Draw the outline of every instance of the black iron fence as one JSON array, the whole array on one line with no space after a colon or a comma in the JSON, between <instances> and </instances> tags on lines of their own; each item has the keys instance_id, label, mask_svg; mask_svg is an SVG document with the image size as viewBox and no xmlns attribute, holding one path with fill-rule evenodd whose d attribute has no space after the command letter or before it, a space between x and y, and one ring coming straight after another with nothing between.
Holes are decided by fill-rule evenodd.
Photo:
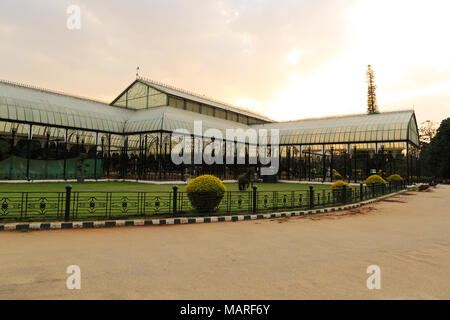
<instances>
[{"instance_id":1,"label":"black iron fence","mask_svg":"<svg viewBox=\"0 0 450 320\"><path fill-rule=\"evenodd\" d=\"M186 192L179 192L176 186L172 191L162 192L130 192L72 191L68 185L65 192L0 192L0 222L21 221L63 220L67 221L74 220L121 219L151 217L166 217L199 216L198 212L192 205ZM255 185L251 191L227 191L217 207L206 215L224 215L246 213L271 212L295 209L302 210L333 206L362 201L404 189L404 185L383 184L366 186L361 184L357 186L334 190L311 186L306 190L276 191L259 191Z\"/></svg>"}]
</instances>

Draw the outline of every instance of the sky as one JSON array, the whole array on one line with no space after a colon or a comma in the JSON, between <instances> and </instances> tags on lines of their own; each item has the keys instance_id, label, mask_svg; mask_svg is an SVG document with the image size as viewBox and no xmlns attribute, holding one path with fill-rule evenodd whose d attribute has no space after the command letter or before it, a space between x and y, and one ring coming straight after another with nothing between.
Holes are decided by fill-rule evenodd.
<instances>
[{"instance_id":1,"label":"sky","mask_svg":"<svg viewBox=\"0 0 450 320\"><path fill-rule=\"evenodd\" d=\"M1 0L0 5L0 79L28 84L92 98L109 103L134 80L137 65L141 76L159 81L257 111L275 120L289 120L366 112L367 88L365 73L369 63L375 71L376 92L380 111L415 109L418 123L428 120L438 122L450 116L450 18L450 0L376 0L232 0L228 1L202 0L128 1L110 0ZM72 4L80 7L80 29L67 28L67 21L74 16L66 11Z\"/></svg>"}]
</instances>

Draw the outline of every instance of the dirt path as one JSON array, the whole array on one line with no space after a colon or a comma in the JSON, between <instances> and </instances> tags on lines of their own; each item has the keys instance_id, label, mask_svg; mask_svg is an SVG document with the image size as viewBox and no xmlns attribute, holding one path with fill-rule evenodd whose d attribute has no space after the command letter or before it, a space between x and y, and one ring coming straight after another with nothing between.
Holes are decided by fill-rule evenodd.
<instances>
[{"instance_id":1,"label":"dirt path","mask_svg":"<svg viewBox=\"0 0 450 320\"><path fill-rule=\"evenodd\" d=\"M450 186L439 186L429 192L411 192L360 208L337 213L295 218L176 226L132 227L128 228L18 232L0 232L0 299L96 298L105 299L342 299L450 299ZM80 265L82 282L81 290L66 290L66 269L68 265ZM368 290L366 286L366 267L374 264L381 268L381 290Z\"/></svg>"}]
</instances>

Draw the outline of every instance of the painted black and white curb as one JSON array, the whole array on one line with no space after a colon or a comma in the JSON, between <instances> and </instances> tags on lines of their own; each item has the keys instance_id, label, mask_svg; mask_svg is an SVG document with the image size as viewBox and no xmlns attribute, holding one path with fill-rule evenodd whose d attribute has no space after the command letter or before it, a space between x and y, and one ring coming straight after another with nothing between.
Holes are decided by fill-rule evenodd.
<instances>
[{"instance_id":1,"label":"painted black and white curb","mask_svg":"<svg viewBox=\"0 0 450 320\"><path fill-rule=\"evenodd\" d=\"M386 195L357 203L334 207L301 211L290 211L273 213L224 216L219 216L183 218L148 219L104 221L56 222L17 223L0 225L0 231L41 230L64 229L96 228L105 227L137 226L160 225L190 224L199 223L227 222L264 219L283 218L298 216L303 216L330 212L346 210L363 206L406 192L408 190L403 190L399 192Z\"/></svg>"}]
</instances>

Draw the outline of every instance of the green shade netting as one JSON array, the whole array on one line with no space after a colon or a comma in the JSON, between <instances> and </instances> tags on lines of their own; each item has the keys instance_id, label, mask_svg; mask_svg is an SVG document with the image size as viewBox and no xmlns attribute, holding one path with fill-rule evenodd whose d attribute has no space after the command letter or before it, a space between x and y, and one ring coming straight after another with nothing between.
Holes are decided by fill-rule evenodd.
<instances>
[{"instance_id":1,"label":"green shade netting","mask_svg":"<svg viewBox=\"0 0 450 320\"><path fill-rule=\"evenodd\" d=\"M39 179L64 179L64 160L29 160L29 178L34 180ZM27 179L27 159L14 156L0 161L0 180L22 180ZM95 178L95 167L97 173L96 177L99 178L103 175L102 159L97 159L97 166L95 166L95 159L84 159L84 177L90 179ZM71 159L66 159L66 179L75 179L78 174L77 166L78 164L78 158Z\"/></svg>"}]
</instances>

